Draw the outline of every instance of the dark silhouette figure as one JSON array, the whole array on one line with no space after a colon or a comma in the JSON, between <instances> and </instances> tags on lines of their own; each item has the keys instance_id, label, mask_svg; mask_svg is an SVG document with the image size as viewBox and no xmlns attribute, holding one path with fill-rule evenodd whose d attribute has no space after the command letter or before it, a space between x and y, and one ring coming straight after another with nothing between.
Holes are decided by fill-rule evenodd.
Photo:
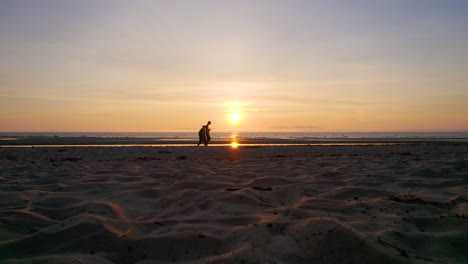
<instances>
[{"instance_id":1,"label":"dark silhouette figure","mask_svg":"<svg viewBox=\"0 0 468 264\"><path fill-rule=\"evenodd\" d=\"M208 142L212 139L211 138L209 133L211 129L210 130L209 126L211 123L211 121L208 121L207 125L203 125L201 129L200 128L198 135L199 133L199 143L196 145L198 146L203 143L206 146L208 146Z\"/></svg>"},{"instance_id":2,"label":"dark silhouette figure","mask_svg":"<svg viewBox=\"0 0 468 264\"><path fill-rule=\"evenodd\" d=\"M199 143L196 145L199 146L202 142L206 147L207 145L207 134L206 132L207 130L205 125L203 125L201 129L200 128L198 135L199 133Z\"/></svg>"},{"instance_id":3,"label":"dark silhouette figure","mask_svg":"<svg viewBox=\"0 0 468 264\"><path fill-rule=\"evenodd\" d=\"M209 126L211 123L211 121L208 121L206 127L206 146L209 144L207 143L211 140L210 133L211 128L210 130Z\"/></svg>"}]
</instances>

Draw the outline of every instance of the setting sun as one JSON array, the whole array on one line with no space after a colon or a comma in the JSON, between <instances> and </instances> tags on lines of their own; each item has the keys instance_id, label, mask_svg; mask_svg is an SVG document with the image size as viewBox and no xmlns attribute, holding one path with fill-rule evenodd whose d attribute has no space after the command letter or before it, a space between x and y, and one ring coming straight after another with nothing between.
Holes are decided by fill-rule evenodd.
<instances>
[{"instance_id":1,"label":"setting sun","mask_svg":"<svg viewBox=\"0 0 468 264\"><path fill-rule=\"evenodd\" d=\"M235 123L239 122L240 121L242 117L241 114L237 113L231 113L229 116L229 118L230 122Z\"/></svg>"}]
</instances>

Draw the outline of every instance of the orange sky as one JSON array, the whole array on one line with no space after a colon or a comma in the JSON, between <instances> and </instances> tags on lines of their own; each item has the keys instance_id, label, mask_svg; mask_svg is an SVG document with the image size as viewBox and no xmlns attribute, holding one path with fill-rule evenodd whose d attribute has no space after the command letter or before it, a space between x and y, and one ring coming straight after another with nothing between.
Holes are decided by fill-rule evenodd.
<instances>
[{"instance_id":1,"label":"orange sky","mask_svg":"<svg viewBox=\"0 0 468 264\"><path fill-rule=\"evenodd\" d=\"M213 129L219 131L309 131L313 132L350 131L468 131L468 37L466 19L468 3L460 1L383 1L376 4L372 0L352 4L330 1L224 1L164 2L86 1L66 2L47 0L30 4L13 1L3 3L0 13L0 131L119 132L196 131L206 121L211 120Z\"/></svg>"}]
</instances>

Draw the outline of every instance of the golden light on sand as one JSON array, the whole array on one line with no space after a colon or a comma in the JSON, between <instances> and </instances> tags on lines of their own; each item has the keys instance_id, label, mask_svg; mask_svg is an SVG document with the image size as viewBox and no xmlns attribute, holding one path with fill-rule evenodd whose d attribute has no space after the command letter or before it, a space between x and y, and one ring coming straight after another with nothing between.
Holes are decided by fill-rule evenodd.
<instances>
[{"instance_id":1,"label":"golden light on sand","mask_svg":"<svg viewBox=\"0 0 468 264\"><path fill-rule=\"evenodd\" d=\"M229 115L229 121L233 123L236 123L240 121L242 117L242 115L238 113L232 113L230 114Z\"/></svg>"},{"instance_id":2,"label":"golden light on sand","mask_svg":"<svg viewBox=\"0 0 468 264\"><path fill-rule=\"evenodd\" d=\"M232 148L237 148L238 147L238 143L236 142L232 142L231 145Z\"/></svg>"}]
</instances>

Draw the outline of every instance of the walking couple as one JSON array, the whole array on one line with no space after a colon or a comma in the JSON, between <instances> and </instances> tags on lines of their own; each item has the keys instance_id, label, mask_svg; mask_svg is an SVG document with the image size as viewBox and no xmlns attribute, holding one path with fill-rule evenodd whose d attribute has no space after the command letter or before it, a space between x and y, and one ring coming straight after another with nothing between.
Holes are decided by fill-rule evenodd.
<instances>
[{"instance_id":1,"label":"walking couple","mask_svg":"<svg viewBox=\"0 0 468 264\"><path fill-rule=\"evenodd\" d=\"M208 146L208 142L212 139L211 138L209 133L211 129L210 130L209 126L211 123L211 121L208 121L206 125L203 125L199 132L199 143L196 145L198 146L202 143L206 146Z\"/></svg>"}]
</instances>

